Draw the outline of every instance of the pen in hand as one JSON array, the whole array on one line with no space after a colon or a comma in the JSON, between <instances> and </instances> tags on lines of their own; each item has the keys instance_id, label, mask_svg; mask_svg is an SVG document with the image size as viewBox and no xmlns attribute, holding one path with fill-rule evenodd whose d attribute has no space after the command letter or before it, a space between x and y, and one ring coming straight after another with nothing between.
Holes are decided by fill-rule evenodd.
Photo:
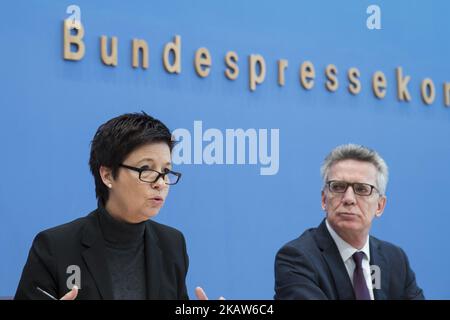
<instances>
[{"instance_id":1,"label":"pen in hand","mask_svg":"<svg viewBox=\"0 0 450 320\"><path fill-rule=\"evenodd\" d=\"M75 300L78 294L78 288L75 284L72 288L72 290L65 294L60 300ZM44 290L39 287L37 287L35 288L49 298L53 300L59 300Z\"/></svg>"},{"instance_id":2,"label":"pen in hand","mask_svg":"<svg viewBox=\"0 0 450 320\"><path fill-rule=\"evenodd\" d=\"M39 287L36 287L36 289L48 297L53 300L59 300L57 299L53 296L44 290Z\"/></svg>"}]
</instances>

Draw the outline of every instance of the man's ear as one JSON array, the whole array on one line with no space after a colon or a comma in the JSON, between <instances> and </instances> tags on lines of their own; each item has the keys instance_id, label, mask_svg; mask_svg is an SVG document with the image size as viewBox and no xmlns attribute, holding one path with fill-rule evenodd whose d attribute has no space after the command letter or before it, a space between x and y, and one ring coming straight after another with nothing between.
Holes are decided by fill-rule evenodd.
<instances>
[{"instance_id":1,"label":"man's ear","mask_svg":"<svg viewBox=\"0 0 450 320\"><path fill-rule=\"evenodd\" d=\"M108 188L112 188L114 180L112 173L112 170L109 168L104 166L100 166L99 171L100 176L103 182Z\"/></svg>"},{"instance_id":2,"label":"man's ear","mask_svg":"<svg viewBox=\"0 0 450 320\"><path fill-rule=\"evenodd\" d=\"M324 191L325 190L322 190L321 195L321 202L322 210L326 211L326 195Z\"/></svg>"},{"instance_id":3,"label":"man's ear","mask_svg":"<svg viewBox=\"0 0 450 320\"><path fill-rule=\"evenodd\" d=\"M380 217L383 213L385 208L387 199L386 196L381 196L378 200L377 206L377 210L375 214L377 216L375 217Z\"/></svg>"}]
</instances>

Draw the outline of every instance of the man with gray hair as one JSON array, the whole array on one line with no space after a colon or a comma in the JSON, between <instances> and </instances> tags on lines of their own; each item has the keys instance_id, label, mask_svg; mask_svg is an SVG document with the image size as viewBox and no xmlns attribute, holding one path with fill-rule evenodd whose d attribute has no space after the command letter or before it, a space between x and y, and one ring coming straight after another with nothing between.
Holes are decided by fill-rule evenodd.
<instances>
[{"instance_id":1,"label":"man with gray hair","mask_svg":"<svg viewBox=\"0 0 450 320\"><path fill-rule=\"evenodd\" d=\"M323 183L321 206L327 216L318 227L307 230L298 238L284 245L275 256L275 299L353 299L360 300L403 299L424 299L423 291L417 286L414 273L411 269L405 252L400 248L390 243L378 239L369 235L373 219L381 216L386 204L386 188L388 180L388 167L378 153L361 145L349 144L336 147L326 158L321 168Z\"/></svg>"}]
</instances>

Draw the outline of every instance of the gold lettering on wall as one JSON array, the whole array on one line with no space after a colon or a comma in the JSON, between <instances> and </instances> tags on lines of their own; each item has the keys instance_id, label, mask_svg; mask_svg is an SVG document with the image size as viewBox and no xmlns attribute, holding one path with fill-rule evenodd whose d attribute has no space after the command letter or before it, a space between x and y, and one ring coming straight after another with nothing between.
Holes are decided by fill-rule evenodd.
<instances>
[{"instance_id":1,"label":"gold lettering on wall","mask_svg":"<svg viewBox=\"0 0 450 320\"><path fill-rule=\"evenodd\" d=\"M226 55L225 56L225 63L227 67L224 73L227 78L231 80L236 80L239 74L239 68L237 63L238 61L238 56L236 52L232 51L228 51Z\"/></svg>"},{"instance_id":2,"label":"gold lettering on wall","mask_svg":"<svg viewBox=\"0 0 450 320\"><path fill-rule=\"evenodd\" d=\"M118 38L116 37L112 37L111 42L111 46L110 51L107 47L108 38L105 36L101 36L101 59L104 64L110 66L117 66L118 62L118 57L117 53L118 49ZM110 54L108 54L108 50L110 52Z\"/></svg>"},{"instance_id":3,"label":"gold lettering on wall","mask_svg":"<svg viewBox=\"0 0 450 320\"><path fill-rule=\"evenodd\" d=\"M85 53L85 45L83 41L84 34L84 30L83 26L80 21L77 25L77 28L71 28L72 23L68 20L63 20L63 55L64 59L69 60L74 60L74 61L82 59ZM76 51L72 51L71 48L72 45L76 45L77 49ZM71 30L76 30L76 34L73 35Z\"/></svg>"},{"instance_id":4,"label":"gold lettering on wall","mask_svg":"<svg viewBox=\"0 0 450 320\"><path fill-rule=\"evenodd\" d=\"M433 103L435 99L435 87L433 81L429 78L427 78L422 81L421 88L421 93L422 99L425 104L429 105Z\"/></svg>"},{"instance_id":5,"label":"gold lettering on wall","mask_svg":"<svg viewBox=\"0 0 450 320\"><path fill-rule=\"evenodd\" d=\"M314 66L311 61L306 61L302 63L300 70L300 78L301 84L305 89L309 90L313 88L314 84L315 72Z\"/></svg>"},{"instance_id":6,"label":"gold lettering on wall","mask_svg":"<svg viewBox=\"0 0 450 320\"><path fill-rule=\"evenodd\" d=\"M398 67L396 68L397 86L397 96L399 101L410 101L411 97L407 86L410 80L410 76L403 77L403 72L402 67Z\"/></svg>"},{"instance_id":7,"label":"gold lettering on wall","mask_svg":"<svg viewBox=\"0 0 450 320\"><path fill-rule=\"evenodd\" d=\"M361 91L361 83L359 79L360 75L360 71L357 68L353 67L348 70L348 78L350 83L349 84L348 89L351 94L356 95Z\"/></svg>"},{"instance_id":8,"label":"gold lettering on wall","mask_svg":"<svg viewBox=\"0 0 450 320\"><path fill-rule=\"evenodd\" d=\"M249 56L249 80L250 90L253 91L257 88L255 86L260 84L264 81L266 73L266 66L264 58L260 55L255 55L253 54ZM257 66L259 66L259 71L257 74Z\"/></svg>"},{"instance_id":9,"label":"gold lettering on wall","mask_svg":"<svg viewBox=\"0 0 450 320\"><path fill-rule=\"evenodd\" d=\"M279 61L278 59L278 82L279 86L284 86L285 84L285 70L288 66L288 60L284 59L280 59Z\"/></svg>"},{"instance_id":10,"label":"gold lettering on wall","mask_svg":"<svg viewBox=\"0 0 450 320\"><path fill-rule=\"evenodd\" d=\"M384 98L386 94L387 82L386 78L383 72L379 71L376 71L373 76L372 79L372 87L374 94L378 99L382 99Z\"/></svg>"},{"instance_id":11,"label":"gold lettering on wall","mask_svg":"<svg viewBox=\"0 0 450 320\"><path fill-rule=\"evenodd\" d=\"M173 42L169 42L165 45L163 53L163 65L167 72L171 73L175 73L179 74L181 71L181 37L178 35L176 35ZM170 63L170 56L173 55L173 63Z\"/></svg>"},{"instance_id":12,"label":"gold lettering on wall","mask_svg":"<svg viewBox=\"0 0 450 320\"><path fill-rule=\"evenodd\" d=\"M143 70L148 68L148 46L146 41L141 39L133 39L132 42L132 66L133 68L137 68L141 65L142 65ZM139 52L141 52L142 59L141 60L142 62L140 65L139 60Z\"/></svg>"},{"instance_id":13,"label":"gold lettering on wall","mask_svg":"<svg viewBox=\"0 0 450 320\"><path fill-rule=\"evenodd\" d=\"M210 51L206 48L199 48L196 52L194 62L195 69L198 75L203 78L208 76L210 72L210 68L212 63L211 58Z\"/></svg>"},{"instance_id":14,"label":"gold lettering on wall","mask_svg":"<svg viewBox=\"0 0 450 320\"><path fill-rule=\"evenodd\" d=\"M80 21L76 24L69 20L63 20L63 58L66 60L79 61L83 59L86 49L86 44L84 40L85 30ZM181 49L181 35L175 35L172 40L165 44L162 53L162 61L164 69L169 73L181 74L181 64L182 60ZM263 56L259 54L249 54L248 60L249 91L255 91L258 85L262 84L265 80L267 72L266 62ZM131 44L131 68L149 69L149 46L145 39L133 38ZM100 59L106 66L118 66L118 37L102 35L100 39ZM194 68L197 75L203 78L208 77L211 72L213 57L208 48L202 47L195 50L194 61ZM398 65L395 69L395 76L397 84L397 100L408 102L412 100L408 85L412 77L403 73L402 67ZM300 66L298 73L301 86L306 90L310 90L314 87L316 80L315 67L311 61L304 61ZM224 74L226 78L233 81L237 79L240 73L238 53L234 51L227 51L224 57ZM381 71L375 71L371 78L372 92L377 99L384 99L388 89L388 81L386 75ZM427 105L433 104L436 99L436 86L431 78L424 78L420 84L420 93L423 103ZM340 83L338 76L338 68L333 63L325 66L325 89L333 93L338 90ZM356 95L360 93L362 89L359 68L352 67L347 70L348 90L351 94ZM276 59L277 84L283 88L286 84L287 69L289 64L287 59ZM450 109L450 82L443 82L443 104Z\"/></svg>"},{"instance_id":15,"label":"gold lettering on wall","mask_svg":"<svg viewBox=\"0 0 450 320\"><path fill-rule=\"evenodd\" d=\"M338 88L339 84L337 76L338 72L336 66L332 64L330 64L326 67L325 72L326 76L328 80L327 80L325 85L326 89L332 92L335 92Z\"/></svg>"},{"instance_id":16,"label":"gold lettering on wall","mask_svg":"<svg viewBox=\"0 0 450 320\"><path fill-rule=\"evenodd\" d=\"M444 103L446 107L450 107L450 83L444 83Z\"/></svg>"}]
</instances>

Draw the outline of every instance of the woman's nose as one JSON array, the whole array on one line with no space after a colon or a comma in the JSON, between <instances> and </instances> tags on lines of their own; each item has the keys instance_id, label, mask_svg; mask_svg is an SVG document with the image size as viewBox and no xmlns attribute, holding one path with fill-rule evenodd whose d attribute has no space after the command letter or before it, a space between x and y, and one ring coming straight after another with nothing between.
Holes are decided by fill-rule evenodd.
<instances>
[{"instance_id":1,"label":"woman's nose","mask_svg":"<svg viewBox=\"0 0 450 320\"><path fill-rule=\"evenodd\" d=\"M167 187L168 185L166 183L165 176L161 176L153 183L152 184L152 188L159 190Z\"/></svg>"}]
</instances>

